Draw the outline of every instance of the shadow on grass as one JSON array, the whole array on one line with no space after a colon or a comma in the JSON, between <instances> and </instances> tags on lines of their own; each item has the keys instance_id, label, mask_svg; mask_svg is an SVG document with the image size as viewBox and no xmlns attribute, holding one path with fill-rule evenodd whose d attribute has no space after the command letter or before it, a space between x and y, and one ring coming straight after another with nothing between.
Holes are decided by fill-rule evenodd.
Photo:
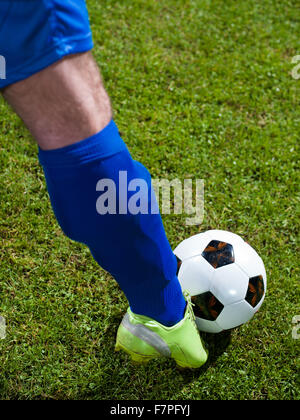
<instances>
[{"instance_id":1,"label":"shadow on grass","mask_svg":"<svg viewBox=\"0 0 300 420\"><path fill-rule=\"evenodd\" d=\"M209 358L207 362L208 366L216 361L225 351L230 344L231 342L231 330L226 330L217 334L203 333L201 333L201 335L208 347L209 351Z\"/></svg>"},{"instance_id":2,"label":"shadow on grass","mask_svg":"<svg viewBox=\"0 0 300 420\"><path fill-rule=\"evenodd\" d=\"M178 369L174 361L169 359L160 359L154 360L144 365L138 365L132 363L129 356L122 352L114 353L114 347L116 331L121 319L111 320L114 327L106 332L103 338L103 344L108 343L99 348L99 360L102 360L101 365L96 384L96 377L92 378L95 385L93 390L83 390L78 397L82 399L115 400L161 400L184 399L185 392L184 388L196 381L197 383L201 382L201 378L204 374L216 361L225 351L231 341L231 332L227 331L217 334L201 334L209 350L209 358L206 364L199 369L191 370L187 369L183 370Z\"/></svg>"}]
</instances>

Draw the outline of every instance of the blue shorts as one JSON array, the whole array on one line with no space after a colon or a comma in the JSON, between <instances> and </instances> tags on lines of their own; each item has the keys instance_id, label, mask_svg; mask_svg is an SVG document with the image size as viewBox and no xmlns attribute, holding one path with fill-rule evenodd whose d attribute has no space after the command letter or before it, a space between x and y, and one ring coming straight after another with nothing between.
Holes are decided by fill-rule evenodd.
<instances>
[{"instance_id":1,"label":"blue shorts","mask_svg":"<svg viewBox=\"0 0 300 420\"><path fill-rule=\"evenodd\" d=\"M93 47L92 37L85 0L0 0L0 89L8 85L24 79L57 61L66 55L88 51Z\"/></svg>"}]
</instances>

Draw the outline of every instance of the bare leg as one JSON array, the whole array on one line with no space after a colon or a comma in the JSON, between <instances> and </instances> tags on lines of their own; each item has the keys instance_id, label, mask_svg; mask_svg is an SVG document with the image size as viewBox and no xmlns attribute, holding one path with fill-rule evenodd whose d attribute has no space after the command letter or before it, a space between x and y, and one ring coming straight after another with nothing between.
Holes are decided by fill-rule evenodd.
<instances>
[{"instance_id":1,"label":"bare leg","mask_svg":"<svg viewBox=\"0 0 300 420\"><path fill-rule=\"evenodd\" d=\"M90 52L86 53L67 56L63 59L40 72L22 81L7 87L3 92L4 97L22 119L35 139L43 150L50 150L66 146L75 143L100 131L110 122L112 115L110 100L104 88L98 68Z\"/></svg>"}]
</instances>

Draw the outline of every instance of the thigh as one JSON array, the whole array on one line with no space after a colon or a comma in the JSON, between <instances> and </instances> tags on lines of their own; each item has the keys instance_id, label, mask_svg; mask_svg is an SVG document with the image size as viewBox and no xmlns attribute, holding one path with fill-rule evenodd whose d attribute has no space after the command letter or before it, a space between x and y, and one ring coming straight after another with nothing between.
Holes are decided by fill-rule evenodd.
<instances>
[{"instance_id":1,"label":"thigh","mask_svg":"<svg viewBox=\"0 0 300 420\"><path fill-rule=\"evenodd\" d=\"M5 78L0 78L0 89L26 78L57 61L66 55L87 51L91 49L93 45L87 10L85 0L0 0L0 55L5 60L6 66Z\"/></svg>"},{"instance_id":2,"label":"thigh","mask_svg":"<svg viewBox=\"0 0 300 420\"><path fill-rule=\"evenodd\" d=\"M0 56L4 57L6 67L6 79L0 78L0 87L5 98L24 122L42 149L50 149L64 147L99 132L112 119L109 99L103 87L98 67L89 51L92 47L92 40L85 0L0 0Z\"/></svg>"},{"instance_id":3,"label":"thigh","mask_svg":"<svg viewBox=\"0 0 300 420\"><path fill-rule=\"evenodd\" d=\"M46 150L64 147L93 135L102 130L110 121L112 117L109 98L103 86L99 70L90 52L67 56L55 63L27 78L4 88L3 93L4 97L22 119L41 148Z\"/></svg>"}]
</instances>

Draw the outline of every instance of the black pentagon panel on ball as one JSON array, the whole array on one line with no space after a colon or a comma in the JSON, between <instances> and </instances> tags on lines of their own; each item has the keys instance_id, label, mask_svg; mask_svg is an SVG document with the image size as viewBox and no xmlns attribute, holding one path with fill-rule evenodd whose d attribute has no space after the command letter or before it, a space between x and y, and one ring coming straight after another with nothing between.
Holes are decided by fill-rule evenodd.
<instances>
[{"instance_id":1,"label":"black pentagon panel on ball","mask_svg":"<svg viewBox=\"0 0 300 420\"><path fill-rule=\"evenodd\" d=\"M177 260L177 270L176 275L178 276L179 271L182 264L182 262L180 258L175 255Z\"/></svg>"},{"instance_id":2,"label":"black pentagon panel on ball","mask_svg":"<svg viewBox=\"0 0 300 420\"><path fill-rule=\"evenodd\" d=\"M202 253L203 258L207 260L209 264L211 264L215 269L230 264L234 263L235 260L233 246L230 244L216 240L212 240L207 246Z\"/></svg>"},{"instance_id":3,"label":"black pentagon panel on ball","mask_svg":"<svg viewBox=\"0 0 300 420\"><path fill-rule=\"evenodd\" d=\"M252 307L254 307L260 302L264 295L264 288L263 275L258 275L260 276L256 276L249 279L249 283L248 288L245 299Z\"/></svg>"},{"instance_id":4,"label":"black pentagon panel on ball","mask_svg":"<svg viewBox=\"0 0 300 420\"><path fill-rule=\"evenodd\" d=\"M194 304L193 308L195 316L204 319L212 321L216 320L219 315L225 306L210 292L207 292L194 296L191 299L193 304Z\"/></svg>"}]
</instances>

